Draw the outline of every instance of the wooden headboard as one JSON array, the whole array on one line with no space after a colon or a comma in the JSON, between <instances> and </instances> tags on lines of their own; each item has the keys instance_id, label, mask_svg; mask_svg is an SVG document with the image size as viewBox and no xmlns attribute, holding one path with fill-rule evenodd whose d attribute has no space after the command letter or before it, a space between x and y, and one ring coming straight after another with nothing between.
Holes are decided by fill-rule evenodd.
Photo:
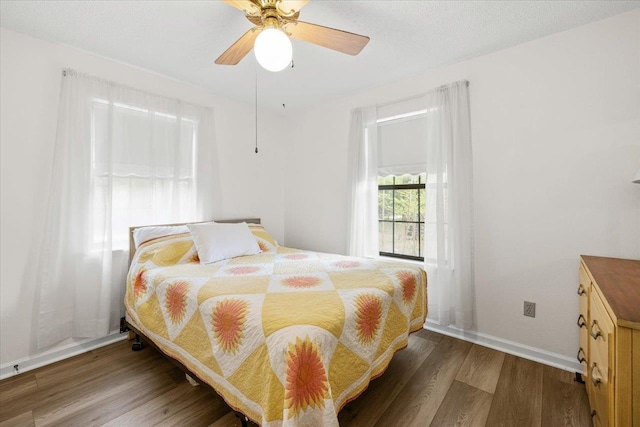
<instances>
[{"instance_id":1,"label":"wooden headboard","mask_svg":"<svg viewBox=\"0 0 640 427\"><path fill-rule=\"evenodd\" d=\"M134 230L138 228L150 226L179 226L189 224L196 224L211 221L201 221L199 222L178 223L168 224L150 224L142 226L135 226L129 228L129 262L130 264L136 250L133 235ZM241 218L237 219L213 220L218 223L239 223L243 222L257 224L261 223L261 218Z\"/></svg>"}]
</instances>

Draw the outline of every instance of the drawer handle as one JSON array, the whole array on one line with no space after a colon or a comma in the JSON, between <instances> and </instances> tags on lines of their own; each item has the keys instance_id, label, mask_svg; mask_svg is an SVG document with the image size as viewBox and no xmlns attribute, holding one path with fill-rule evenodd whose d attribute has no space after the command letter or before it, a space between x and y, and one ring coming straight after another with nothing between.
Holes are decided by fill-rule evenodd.
<instances>
[{"instance_id":1,"label":"drawer handle","mask_svg":"<svg viewBox=\"0 0 640 427\"><path fill-rule=\"evenodd\" d=\"M595 340L599 339L597 338L599 337L603 337L602 333L596 320L593 320L590 333L591 337ZM593 331L594 327L598 326L598 330L595 334Z\"/></svg>"},{"instance_id":2,"label":"drawer handle","mask_svg":"<svg viewBox=\"0 0 640 427\"><path fill-rule=\"evenodd\" d=\"M580 363L586 362L586 359L584 351L582 348L580 348L577 355L577 359L579 362Z\"/></svg>"},{"instance_id":3,"label":"drawer handle","mask_svg":"<svg viewBox=\"0 0 640 427\"><path fill-rule=\"evenodd\" d=\"M587 327L587 323L586 320L582 314L580 314L577 321L577 325L581 328L585 328Z\"/></svg>"},{"instance_id":4,"label":"drawer handle","mask_svg":"<svg viewBox=\"0 0 640 427\"><path fill-rule=\"evenodd\" d=\"M597 387L601 384L602 380L602 378L601 377L599 378L594 376L594 371L597 370L599 375L601 376L601 375L599 368L598 368L596 363L594 362L592 366L590 378L593 385Z\"/></svg>"},{"instance_id":5,"label":"drawer handle","mask_svg":"<svg viewBox=\"0 0 640 427\"><path fill-rule=\"evenodd\" d=\"M579 287L577 293L579 296L586 295L586 291L581 283L580 285L579 283Z\"/></svg>"}]
</instances>

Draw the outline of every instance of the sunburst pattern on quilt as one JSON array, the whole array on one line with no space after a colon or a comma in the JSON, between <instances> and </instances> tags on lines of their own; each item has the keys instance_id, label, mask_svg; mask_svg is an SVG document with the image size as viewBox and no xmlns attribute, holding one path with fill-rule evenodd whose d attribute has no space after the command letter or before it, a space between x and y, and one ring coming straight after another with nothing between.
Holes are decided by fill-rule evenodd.
<instances>
[{"instance_id":1,"label":"sunburst pattern on quilt","mask_svg":"<svg viewBox=\"0 0 640 427\"><path fill-rule=\"evenodd\" d=\"M215 339L221 351L228 354L236 354L239 350L245 334L245 323L248 310L248 304L246 300L231 298L227 298L216 303L211 312L211 328Z\"/></svg>"},{"instance_id":2,"label":"sunburst pattern on quilt","mask_svg":"<svg viewBox=\"0 0 640 427\"><path fill-rule=\"evenodd\" d=\"M142 268L135 273L134 285L132 291L136 307L139 307L149 300L156 292L155 286L150 286L154 281L154 279L157 274L157 270L149 270Z\"/></svg>"},{"instance_id":3,"label":"sunburst pattern on quilt","mask_svg":"<svg viewBox=\"0 0 640 427\"><path fill-rule=\"evenodd\" d=\"M137 273L133 282L133 287L134 299L139 300L147 291L147 278L144 276L147 270L146 268L141 268Z\"/></svg>"},{"instance_id":4,"label":"sunburst pattern on quilt","mask_svg":"<svg viewBox=\"0 0 640 427\"><path fill-rule=\"evenodd\" d=\"M273 270L273 264L267 263L263 263L259 264L228 264L223 267L219 268L213 277L227 277L250 276L261 276L270 275Z\"/></svg>"},{"instance_id":5,"label":"sunburst pattern on quilt","mask_svg":"<svg viewBox=\"0 0 640 427\"><path fill-rule=\"evenodd\" d=\"M273 273L281 275L292 274L299 272L301 270L300 266L304 264L304 272L326 272L316 253L305 251L292 251L290 252L284 252L276 254ZM280 248L284 250L288 248Z\"/></svg>"},{"instance_id":6,"label":"sunburst pattern on quilt","mask_svg":"<svg viewBox=\"0 0 640 427\"><path fill-rule=\"evenodd\" d=\"M317 409L325 407L325 400L329 395L329 385L324 362L318 345L307 337L303 340L297 337L295 343L290 342L286 353L285 407L289 412L287 417L292 417L308 408Z\"/></svg>"},{"instance_id":7,"label":"sunburst pattern on quilt","mask_svg":"<svg viewBox=\"0 0 640 427\"><path fill-rule=\"evenodd\" d=\"M200 304L200 311L208 336L213 353L225 377L232 375L251 353L264 342L264 335L262 331L262 322L261 309L265 294L245 294L243 295L227 295L208 299Z\"/></svg>"},{"instance_id":8,"label":"sunburst pattern on quilt","mask_svg":"<svg viewBox=\"0 0 640 427\"><path fill-rule=\"evenodd\" d=\"M394 300L404 315L408 317L411 315L418 292L418 286L421 281L421 277L415 270L398 268L382 269L389 278L398 285L394 294Z\"/></svg>"},{"instance_id":9,"label":"sunburst pattern on quilt","mask_svg":"<svg viewBox=\"0 0 640 427\"><path fill-rule=\"evenodd\" d=\"M277 252L278 247L277 243L272 236L267 233L262 225L258 224L248 224L249 228L256 239L259 247L263 253L273 253Z\"/></svg>"},{"instance_id":10,"label":"sunburst pattern on quilt","mask_svg":"<svg viewBox=\"0 0 640 427\"><path fill-rule=\"evenodd\" d=\"M197 279L189 278L188 281L184 279L165 280L156 287L156 293L170 340L174 340L179 335L193 315L197 310L197 295L198 289L207 281L204 279Z\"/></svg>"},{"instance_id":11,"label":"sunburst pattern on quilt","mask_svg":"<svg viewBox=\"0 0 640 427\"><path fill-rule=\"evenodd\" d=\"M279 254L276 255L276 262L292 262L313 261L318 259L316 254L312 252L301 251L298 252Z\"/></svg>"},{"instance_id":12,"label":"sunburst pattern on quilt","mask_svg":"<svg viewBox=\"0 0 640 427\"><path fill-rule=\"evenodd\" d=\"M260 249L263 253L275 252L277 248L269 242L266 240L262 238L256 237L257 242Z\"/></svg>"},{"instance_id":13,"label":"sunburst pattern on quilt","mask_svg":"<svg viewBox=\"0 0 640 427\"><path fill-rule=\"evenodd\" d=\"M359 340L363 345L371 344L374 340L381 327L382 317L382 304L381 297L372 293L361 293L355 298L356 308L356 313L357 319L356 324L356 328Z\"/></svg>"},{"instance_id":14,"label":"sunburst pattern on quilt","mask_svg":"<svg viewBox=\"0 0 640 427\"><path fill-rule=\"evenodd\" d=\"M323 415L328 408L334 411L333 403L326 369L332 357L338 341L335 336L322 328L309 326L304 327L298 325L285 328L267 337L271 367L285 388L285 395L283 419L296 422L292 425L305 425L302 420L321 420Z\"/></svg>"},{"instance_id":15,"label":"sunburst pattern on quilt","mask_svg":"<svg viewBox=\"0 0 640 427\"><path fill-rule=\"evenodd\" d=\"M350 319L345 322L345 327L339 340L366 361L371 362L375 355L381 335L389 305L393 298L387 293L379 289L371 288L369 289L341 290L339 293L345 305L350 307L344 311L350 313Z\"/></svg>"},{"instance_id":16,"label":"sunburst pattern on quilt","mask_svg":"<svg viewBox=\"0 0 640 427\"><path fill-rule=\"evenodd\" d=\"M323 260L323 265L326 271L334 271L357 270L373 270L375 267L369 262L365 259L361 258L348 257L342 257L335 259L327 259Z\"/></svg>"},{"instance_id":17,"label":"sunburst pattern on quilt","mask_svg":"<svg viewBox=\"0 0 640 427\"><path fill-rule=\"evenodd\" d=\"M335 289L328 275L322 272L311 272L309 273L305 273L278 275L271 276L268 292L293 292L316 291L326 291Z\"/></svg>"}]
</instances>

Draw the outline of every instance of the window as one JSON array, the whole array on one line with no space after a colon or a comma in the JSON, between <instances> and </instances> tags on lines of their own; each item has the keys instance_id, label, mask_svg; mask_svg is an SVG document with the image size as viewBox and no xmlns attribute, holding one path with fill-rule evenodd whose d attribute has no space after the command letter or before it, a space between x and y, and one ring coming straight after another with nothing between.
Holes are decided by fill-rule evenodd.
<instances>
[{"instance_id":1,"label":"window","mask_svg":"<svg viewBox=\"0 0 640 427\"><path fill-rule=\"evenodd\" d=\"M424 261L425 225L426 142L427 134L427 111L423 109L412 109L418 105L406 105L399 109L397 105L386 109L377 121L378 131L378 159L379 247L380 255Z\"/></svg>"},{"instance_id":2,"label":"window","mask_svg":"<svg viewBox=\"0 0 640 427\"><path fill-rule=\"evenodd\" d=\"M424 260L423 250L424 245L425 225L424 218L426 173L421 174L396 176L392 175L378 178L379 246L381 255L417 260Z\"/></svg>"},{"instance_id":3,"label":"window","mask_svg":"<svg viewBox=\"0 0 640 427\"><path fill-rule=\"evenodd\" d=\"M198 121L144 108L94 98L91 103L92 160L92 198L94 217L93 244L99 246L109 238L105 233L104 223L110 224L112 249L128 250L130 225L169 223L193 217L195 210L195 158Z\"/></svg>"}]
</instances>

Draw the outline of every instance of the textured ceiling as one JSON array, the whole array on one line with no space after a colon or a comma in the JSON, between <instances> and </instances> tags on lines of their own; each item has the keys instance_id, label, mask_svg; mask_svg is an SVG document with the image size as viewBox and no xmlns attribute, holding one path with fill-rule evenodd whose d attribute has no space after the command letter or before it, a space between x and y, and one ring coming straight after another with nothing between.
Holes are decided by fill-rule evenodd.
<instances>
[{"instance_id":1,"label":"textured ceiling","mask_svg":"<svg viewBox=\"0 0 640 427\"><path fill-rule=\"evenodd\" d=\"M286 103L288 108L306 106L389 82L433 68L467 59L528 41L640 7L639 1L347 1L312 0L301 11L300 19L306 21L370 36L371 40L359 56L352 57L293 39L295 68L276 73L258 70L261 106L270 107ZM251 26L240 11L216 0L196 1L17 1L1 0L0 5L0 25L15 31L82 49L210 89L220 95L252 103L257 65L252 52L236 66L215 65L213 61Z\"/></svg>"}]
</instances>

